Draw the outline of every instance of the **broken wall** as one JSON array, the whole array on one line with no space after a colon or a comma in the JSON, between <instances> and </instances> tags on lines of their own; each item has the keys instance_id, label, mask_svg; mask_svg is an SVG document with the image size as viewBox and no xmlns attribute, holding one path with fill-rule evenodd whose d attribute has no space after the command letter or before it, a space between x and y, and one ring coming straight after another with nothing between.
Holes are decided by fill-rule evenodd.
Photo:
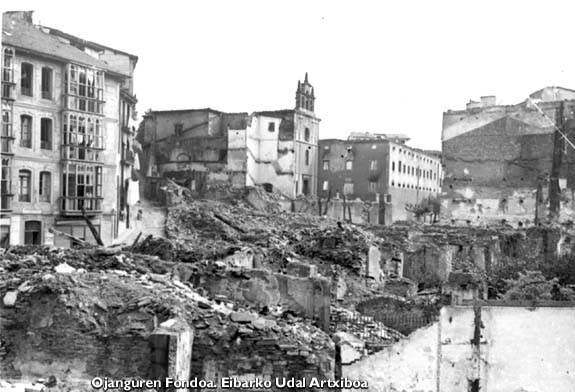
<instances>
[{"instance_id":1,"label":"broken wall","mask_svg":"<svg viewBox=\"0 0 575 392\"><path fill-rule=\"evenodd\" d=\"M575 338L571 330L575 322L575 304L535 307L515 306L491 304L487 306L450 306L442 308L439 321L430 326L417 330L405 339L349 366L342 366L343 377L366 380L369 386L368 391L389 392L401 390L467 392L471 390L487 390L494 392L523 391L547 391L570 392L575 384Z\"/></svg>"},{"instance_id":2,"label":"broken wall","mask_svg":"<svg viewBox=\"0 0 575 392\"><path fill-rule=\"evenodd\" d=\"M236 301L269 308L278 305L308 318L318 320L325 331L329 327L331 287L328 279L317 277L310 277L306 278L275 273L267 270L251 269L243 269L239 270L230 270L215 274L194 274L189 278L195 287L201 287L213 296L221 295Z\"/></svg>"}]
</instances>

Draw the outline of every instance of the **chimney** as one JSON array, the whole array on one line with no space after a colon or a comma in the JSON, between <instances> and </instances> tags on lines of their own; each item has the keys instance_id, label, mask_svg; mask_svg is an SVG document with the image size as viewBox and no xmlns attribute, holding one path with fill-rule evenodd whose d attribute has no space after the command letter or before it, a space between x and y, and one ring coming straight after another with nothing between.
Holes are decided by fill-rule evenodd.
<instances>
[{"instance_id":1,"label":"chimney","mask_svg":"<svg viewBox=\"0 0 575 392\"><path fill-rule=\"evenodd\" d=\"M33 24L33 18L32 16L34 11L8 11L4 13L10 18L14 19L21 20L27 23Z\"/></svg>"},{"instance_id":2,"label":"chimney","mask_svg":"<svg viewBox=\"0 0 575 392\"><path fill-rule=\"evenodd\" d=\"M484 107L492 106L496 106L496 96L490 95L492 96L484 96L480 97L481 101L481 105Z\"/></svg>"}]
</instances>

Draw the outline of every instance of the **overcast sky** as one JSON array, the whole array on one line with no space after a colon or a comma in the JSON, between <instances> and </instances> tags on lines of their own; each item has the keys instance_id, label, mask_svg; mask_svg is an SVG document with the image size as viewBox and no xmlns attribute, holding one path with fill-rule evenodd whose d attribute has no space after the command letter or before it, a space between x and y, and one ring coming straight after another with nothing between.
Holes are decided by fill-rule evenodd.
<instances>
[{"instance_id":1,"label":"overcast sky","mask_svg":"<svg viewBox=\"0 0 575 392\"><path fill-rule=\"evenodd\" d=\"M135 82L139 111L211 107L218 110L235 112L294 108L297 83L307 71L316 93L316 114L322 119L319 138L346 138L350 131L404 133L411 137L411 146L432 149L441 149L442 113L449 109L463 109L470 99L478 100L481 95L496 95L499 104L512 104L523 100L532 92L551 84L575 89L575 46L574 21L575 1L563 1L382 1L271 1L215 0L205 1L92 1L2 0L2 10L35 10L34 22L137 55L139 59Z\"/></svg>"}]
</instances>

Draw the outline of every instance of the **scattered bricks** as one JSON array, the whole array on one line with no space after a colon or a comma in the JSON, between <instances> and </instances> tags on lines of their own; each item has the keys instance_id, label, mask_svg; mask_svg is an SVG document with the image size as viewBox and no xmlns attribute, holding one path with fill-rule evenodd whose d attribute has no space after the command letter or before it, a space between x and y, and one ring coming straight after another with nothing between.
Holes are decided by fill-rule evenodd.
<instances>
[{"instance_id":1,"label":"scattered bricks","mask_svg":"<svg viewBox=\"0 0 575 392\"><path fill-rule=\"evenodd\" d=\"M13 307L15 304L17 299L18 293L18 291L10 291L6 293L3 299L4 306L9 307Z\"/></svg>"}]
</instances>

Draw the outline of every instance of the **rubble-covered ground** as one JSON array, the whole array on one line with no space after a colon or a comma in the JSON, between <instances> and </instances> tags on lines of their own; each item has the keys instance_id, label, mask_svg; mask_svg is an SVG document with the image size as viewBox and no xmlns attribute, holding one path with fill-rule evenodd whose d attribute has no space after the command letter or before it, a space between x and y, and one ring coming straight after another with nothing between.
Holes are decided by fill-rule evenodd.
<instances>
[{"instance_id":1,"label":"rubble-covered ground","mask_svg":"<svg viewBox=\"0 0 575 392\"><path fill-rule=\"evenodd\" d=\"M73 390L79 390L81 384L73 384L88 376L123 377L145 373L147 355L138 355L148 347L141 342L163 321L174 318L185 319L194 331L194 347L203 358L233 357L233 352L250 359L252 351L257 355L255 342L265 341L272 345L278 345L280 357L288 352L292 359L299 358L305 367L318 366L333 356L333 343L325 333L311 325L309 321L273 310L263 315L251 312L225 300L209 300L180 279L181 270L179 263L163 261L156 257L98 248L78 250L50 248L17 247L4 254L0 263L0 296L3 300L0 316L2 331L0 343L0 372L6 379L33 378L48 380L54 371L60 370L60 387L74 385Z\"/></svg>"}]
</instances>

